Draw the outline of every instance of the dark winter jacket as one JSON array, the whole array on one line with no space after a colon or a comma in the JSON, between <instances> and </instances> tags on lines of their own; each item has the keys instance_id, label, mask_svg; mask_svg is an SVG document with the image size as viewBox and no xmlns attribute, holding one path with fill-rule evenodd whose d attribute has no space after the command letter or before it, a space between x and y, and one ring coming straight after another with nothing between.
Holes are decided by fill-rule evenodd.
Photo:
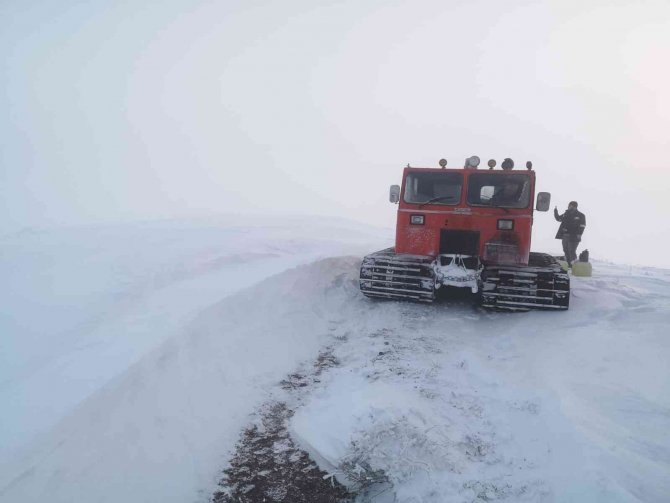
<instances>
[{"instance_id":1,"label":"dark winter jacket","mask_svg":"<svg viewBox=\"0 0 670 503\"><path fill-rule=\"evenodd\" d=\"M560 215L555 207L554 212L554 216L557 221L561 222L558 231L556 235L556 239L561 239L566 236L576 237L580 240L586 226L585 215L576 209L572 210L568 209L564 214Z\"/></svg>"}]
</instances>

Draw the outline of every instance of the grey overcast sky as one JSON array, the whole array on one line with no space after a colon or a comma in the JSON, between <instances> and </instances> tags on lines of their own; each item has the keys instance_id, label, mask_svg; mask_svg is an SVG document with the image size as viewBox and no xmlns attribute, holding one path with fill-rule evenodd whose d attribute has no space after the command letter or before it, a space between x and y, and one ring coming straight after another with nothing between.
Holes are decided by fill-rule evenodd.
<instances>
[{"instance_id":1,"label":"grey overcast sky","mask_svg":"<svg viewBox=\"0 0 670 503\"><path fill-rule=\"evenodd\" d=\"M670 65L670 4L667 0L511 1L312 1L59 1L5 0L0 3L0 149L1 233L32 227L227 213L293 213L337 215L386 226L394 226L395 208L387 202L388 185L399 182L403 165L435 166L442 156L459 168L467 155L478 154L482 159L512 157L519 164L533 160L541 189L550 191L560 210L575 198L589 220L584 242L594 256L622 262L670 267ZM536 214L533 248L558 252L552 215Z\"/></svg>"}]
</instances>

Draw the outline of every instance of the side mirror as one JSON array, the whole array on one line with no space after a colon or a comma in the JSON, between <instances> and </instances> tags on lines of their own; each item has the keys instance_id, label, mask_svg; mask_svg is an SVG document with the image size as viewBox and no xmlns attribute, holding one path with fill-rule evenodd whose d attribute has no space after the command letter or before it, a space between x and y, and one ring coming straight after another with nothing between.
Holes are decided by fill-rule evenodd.
<instances>
[{"instance_id":1,"label":"side mirror","mask_svg":"<svg viewBox=\"0 0 670 503\"><path fill-rule=\"evenodd\" d=\"M544 212L549 210L550 206L551 198L551 194L547 192L539 192L537 195L536 210Z\"/></svg>"},{"instance_id":2,"label":"side mirror","mask_svg":"<svg viewBox=\"0 0 670 503\"><path fill-rule=\"evenodd\" d=\"M400 186L398 185L391 185L390 188L389 197L389 201L394 204L399 202L400 196Z\"/></svg>"}]
</instances>

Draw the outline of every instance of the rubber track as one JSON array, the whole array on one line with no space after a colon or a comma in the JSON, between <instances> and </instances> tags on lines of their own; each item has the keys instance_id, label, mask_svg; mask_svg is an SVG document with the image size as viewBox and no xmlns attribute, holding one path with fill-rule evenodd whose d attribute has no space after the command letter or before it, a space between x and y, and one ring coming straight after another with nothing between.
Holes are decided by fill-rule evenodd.
<instances>
[{"instance_id":1,"label":"rubber track","mask_svg":"<svg viewBox=\"0 0 670 503\"><path fill-rule=\"evenodd\" d=\"M480 299L483 307L505 310L520 311L526 311L534 309L557 310L565 310L569 308L570 288L569 275L563 270L557 260L549 254L531 253L528 266L487 266L482 275L483 285Z\"/></svg>"},{"instance_id":2,"label":"rubber track","mask_svg":"<svg viewBox=\"0 0 670 503\"><path fill-rule=\"evenodd\" d=\"M369 297L412 300L423 302L432 302L435 298L435 274L433 268L433 258L428 256L408 255L396 255L393 247L365 256L360 269L360 288L363 294Z\"/></svg>"}]
</instances>

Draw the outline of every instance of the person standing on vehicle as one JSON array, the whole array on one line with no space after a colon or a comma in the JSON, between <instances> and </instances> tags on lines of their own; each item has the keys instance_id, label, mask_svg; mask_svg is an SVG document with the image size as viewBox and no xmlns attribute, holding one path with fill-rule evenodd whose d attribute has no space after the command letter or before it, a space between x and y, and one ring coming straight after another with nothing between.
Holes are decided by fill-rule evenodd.
<instances>
[{"instance_id":1,"label":"person standing on vehicle","mask_svg":"<svg viewBox=\"0 0 670 503\"><path fill-rule=\"evenodd\" d=\"M580 241L586 225L585 219L585 215L577 210L578 204L576 201L571 201L568 206L568 209L560 216L556 206L554 210L554 216L557 221L561 222L558 231L556 235L556 239L561 239L565 258L570 268L573 262L577 257L576 251Z\"/></svg>"}]
</instances>

